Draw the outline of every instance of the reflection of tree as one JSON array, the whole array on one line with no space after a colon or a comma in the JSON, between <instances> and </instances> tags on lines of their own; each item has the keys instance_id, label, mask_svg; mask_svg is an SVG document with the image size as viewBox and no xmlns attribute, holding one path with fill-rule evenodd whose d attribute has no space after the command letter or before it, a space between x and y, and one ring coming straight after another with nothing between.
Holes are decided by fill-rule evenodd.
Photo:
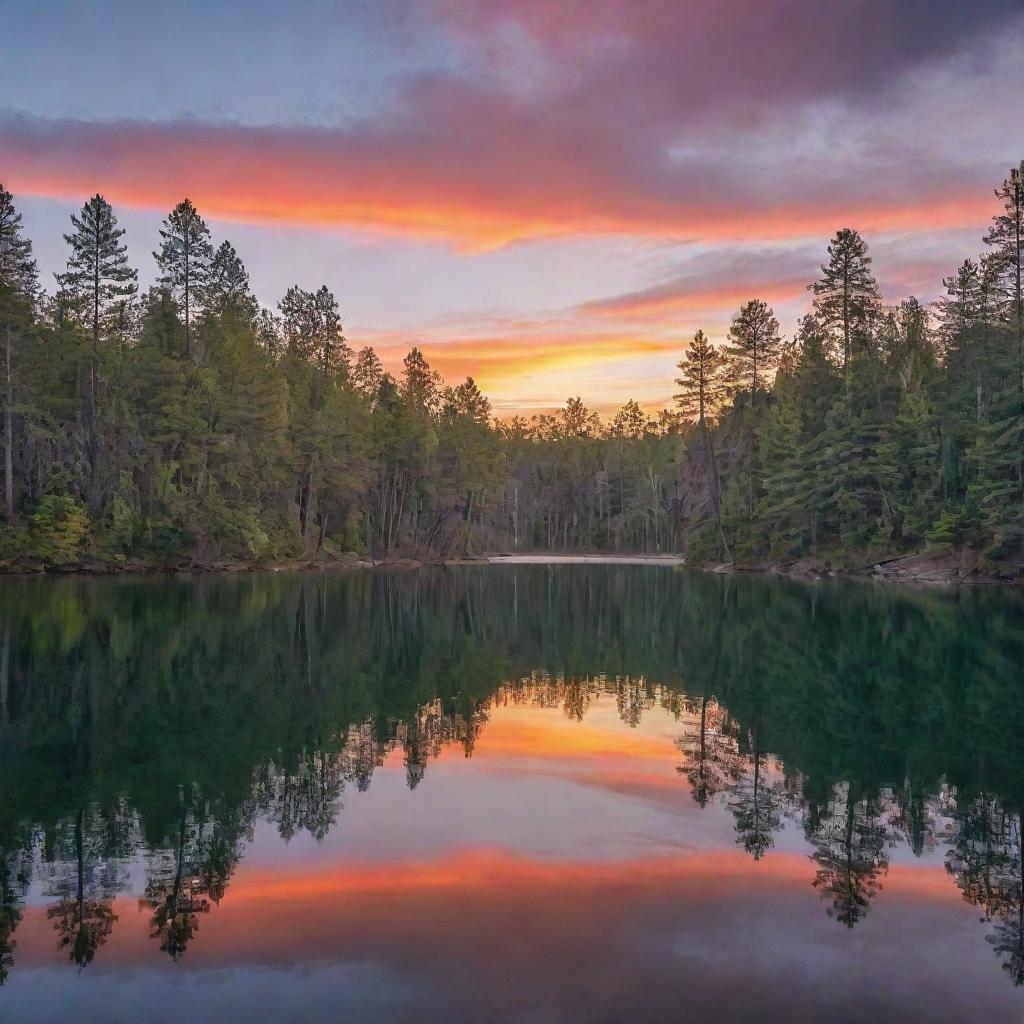
<instances>
[{"instance_id":1,"label":"reflection of tree","mask_svg":"<svg viewBox=\"0 0 1024 1024\"><path fill-rule=\"evenodd\" d=\"M947 854L946 865L967 901L981 908L984 921L995 921L987 938L1016 986L1024 983L1024 867L1021 850L1021 816L1005 812L997 800L985 794L959 802L955 813L951 847Z\"/></svg>"},{"instance_id":2,"label":"reflection of tree","mask_svg":"<svg viewBox=\"0 0 1024 1024\"><path fill-rule=\"evenodd\" d=\"M984 591L957 596L833 586L588 567L555 571L525 568L409 574L290 575L144 583L81 580L9 581L0 603L0 848L24 849L43 877L64 871L68 935L95 928L81 906L73 824L79 807L125 793L135 830L150 840L148 902L160 940L178 952L227 887L245 833L258 809L288 837L305 830L321 839L334 826L346 784L364 791L378 766L404 760L408 782L418 784L431 760L453 744L470 754L490 711L503 702L562 710L573 721L611 705L630 726L655 706L682 718L681 768L699 805L727 792L742 840L758 856L767 849L783 789L764 768L784 763L786 793L807 787L807 834L816 842L820 888L842 918L861 916L884 868L884 855L873 865L864 794L844 803L843 777L893 783L892 831L917 851L929 849L941 815L928 782L945 776L964 793L991 786L992 800L1020 792L1024 706L1013 684L1024 656L1019 595ZM957 881L989 910L1001 956L1012 962L1019 907L1013 871L994 836L989 850L963 851ZM101 822L87 810L81 887L86 899L103 899ZM9 958L19 903L13 867L0 910L0 957ZM175 797L187 779L184 841Z\"/></svg>"},{"instance_id":3,"label":"reflection of tree","mask_svg":"<svg viewBox=\"0 0 1024 1024\"><path fill-rule=\"evenodd\" d=\"M756 731L751 736L751 753L749 762L729 790L729 806L734 816L738 842L758 861L774 843L774 833L781 828L780 800L780 789L766 777L765 764L766 759L760 750L758 737Z\"/></svg>"},{"instance_id":4,"label":"reflection of tree","mask_svg":"<svg viewBox=\"0 0 1024 1024\"><path fill-rule=\"evenodd\" d=\"M711 643L713 652L710 671L704 674L703 690L699 699L699 715L696 733L689 727L677 743L683 755L683 762L678 769L689 781L693 798L700 807L705 807L709 799L738 780L742 765L736 742L726 734L729 719L715 697L723 652L722 646L724 629L727 616L727 591L723 591L722 600L715 617Z\"/></svg>"},{"instance_id":5,"label":"reflection of tree","mask_svg":"<svg viewBox=\"0 0 1024 1024\"><path fill-rule=\"evenodd\" d=\"M280 770L270 763L261 774L258 784L258 802L271 821L276 822L280 836L287 841L303 830L309 832L318 842L325 838L336 821L345 779L345 764L343 758L322 750L316 750L311 753L303 752L294 771Z\"/></svg>"},{"instance_id":6,"label":"reflection of tree","mask_svg":"<svg viewBox=\"0 0 1024 1024\"><path fill-rule=\"evenodd\" d=\"M354 780L359 792L364 792L368 790L374 770L383 763L387 750L387 745L378 738L370 721L354 724L349 730L342 753L345 778Z\"/></svg>"},{"instance_id":7,"label":"reflection of tree","mask_svg":"<svg viewBox=\"0 0 1024 1024\"><path fill-rule=\"evenodd\" d=\"M646 680L642 676L636 677L627 676L621 679L617 679L617 701L620 718L626 724L632 728L639 724L643 710L650 706L648 691Z\"/></svg>"},{"instance_id":8,"label":"reflection of tree","mask_svg":"<svg viewBox=\"0 0 1024 1024\"><path fill-rule=\"evenodd\" d=\"M120 808L109 814L88 814L81 808L68 829L63 830L58 844L63 856L53 864L50 891L59 898L46 912L58 933L60 948L68 951L69 959L81 968L91 963L97 951L107 940L117 919L112 900L122 884L121 867L124 858L132 852L129 822L119 820L125 816Z\"/></svg>"},{"instance_id":9,"label":"reflection of tree","mask_svg":"<svg viewBox=\"0 0 1024 1024\"><path fill-rule=\"evenodd\" d=\"M819 816L810 816L808 838L814 850L812 857L818 866L813 884L823 898L832 901L828 914L851 929L867 912L869 904L881 888L880 876L886 873L888 865L886 850L887 830L882 820L878 798L870 797L856 800L848 784L837 786L826 810Z\"/></svg>"},{"instance_id":10,"label":"reflection of tree","mask_svg":"<svg viewBox=\"0 0 1024 1024\"><path fill-rule=\"evenodd\" d=\"M683 756L681 765L676 769L688 779L693 798L699 806L704 807L711 797L738 781L742 764L735 739L724 732L728 722L725 712L706 691L699 700L699 715L695 723L688 724L676 744Z\"/></svg>"},{"instance_id":11,"label":"reflection of tree","mask_svg":"<svg viewBox=\"0 0 1024 1024\"><path fill-rule=\"evenodd\" d=\"M419 708L416 713L405 725L401 739L403 749L407 784L410 790L415 789L423 778L429 761L440 753L441 745L439 731L441 720L441 711L439 702L433 702Z\"/></svg>"},{"instance_id":12,"label":"reflection of tree","mask_svg":"<svg viewBox=\"0 0 1024 1024\"><path fill-rule=\"evenodd\" d=\"M572 720L582 722L590 707L592 692L592 687L589 679L571 678L565 685L563 706L565 715Z\"/></svg>"},{"instance_id":13,"label":"reflection of tree","mask_svg":"<svg viewBox=\"0 0 1024 1024\"><path fill-rule=\"evenodd\" d=\"M176 960L186 951L199 926L200 915L211 912L211 902L218 903L225 893L228 881L240 856L238 849L245 815L233 815L226 824L210 818L206 805L190 786L180 791L178 824L172 854L165 850L151 859L145 892L139 905L154 911L151 918L152 936L160 941L160 949Z\"/></svg>"},{"instance_id":14,"label":"reflection of tree","mask_svg":"<svg viewBox=\"0 0 1024 1024\"><path fill-rule=\"evenodd\" d=\"M897 811L892 823L897 832L904 836L914 855L920 857L926 849L934 849L936 834L933 799L921 784L912 782L908 779L895 795Z\"/></svg>"},{"instance_id":15,"label":"reflection of tree","mask_svg":"<svg viewBox=\"0 0 1024 1024\"><path fill-rule=\"evenodd\" d=\"M10 856L0 848L0 987L5 983L8 973L14 962L14 951L17 945L14 935L21 918L20 903L24 898L28 883L28 861L19 850Z\"/></svg>"},{"instance_id":16,"label":"reflection of tree","mask_svg":"<svg viewBox=\"0 0 1024 1024\"><path fill-rule=\"evenodd\" d=\"M446 711L442 701L434 700L418 708L416 713L397 728L397 738L403 748L407 782L410 789L415 789L423 778L429 761L437 758L446 745L461 744L466 757L471 757L479 733L487 719L486 708L471 701L465 703L464 711Z\"/></svg>"}]
</instances>

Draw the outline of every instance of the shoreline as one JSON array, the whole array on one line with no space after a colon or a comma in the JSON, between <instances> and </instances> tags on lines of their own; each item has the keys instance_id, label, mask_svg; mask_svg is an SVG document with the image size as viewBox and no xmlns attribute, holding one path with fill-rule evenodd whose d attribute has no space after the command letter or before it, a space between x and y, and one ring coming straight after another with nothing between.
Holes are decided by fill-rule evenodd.
<instances>
[{"instance_id":1,"label":"shoreline","mask_svg":"<svg viewBox=\"0 0 1024 1024\"><path fill-rule=\"evenodd\" d=\"M429 559L401 556L374 559L352 553L328 559L291 559L270 563L225 559L208 562L165 564L127 559L120 562L97 560L60 566L0 568L0 578L50 577L159 576L225 575L241 573L311 572L341 572L356 569L382 569L404 571L419 569L479 565L615 565L654 566L720 575L766 575L809 582L822 579L851 579L913 585L1024 587L1024 571L1015 573L1008 566L980 565L977 551L947 551L888 557L853 568L807 559L775 563L705 563L688 565L682 555L612 554L550 554L546 553L500 554Z\"/></svg>"},{"instance_id":2,"label":"shoreline","mask_svg":"<svg viewBox=\"0 0 1024 1024\"><path fill-rule=\"evenodd\" d=\"M807 558L786 563L709 563L691 566L691 570L719 574L744 574L773 575L783 578L811 581L822 579L851 579L920 586L990 586L1014 588L1024 586L1024 572L1014 572L1008 566L981 565L978 552L966 549L940 552L927 552L885 557L854 568L844 566L834 567Z\"/></svg>"},{"instance_id":3,"label":"shoreline","mask_svg":"<svg viewBox=\"0 0 1024 1024\"><path fill-rule=\"evenodd\" d=\"M686 564L682 555L675 555L607 554L551 555L534 553L514 555L505 554L484 556L480 564L497 564L529 565L548 564L554 565L597 564L652 565L675 567L681 567Z\"/></svg>"}]
</instances>

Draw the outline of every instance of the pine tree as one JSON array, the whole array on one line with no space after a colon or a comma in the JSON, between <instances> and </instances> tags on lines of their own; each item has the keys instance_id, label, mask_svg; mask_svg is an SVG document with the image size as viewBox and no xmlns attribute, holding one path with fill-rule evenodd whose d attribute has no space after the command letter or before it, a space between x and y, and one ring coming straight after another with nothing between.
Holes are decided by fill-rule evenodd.
<instances>
[{"instance_id":1,"label":"pine tree","mask_svg":"<svg viewBox=\"0 0 1024 1024\"><path fill-rule=\"evenodd\" d=\"M251 291L248 274L244 265L231 243L226 240L217 249L210 262L205 290L205 305L206 311L221 317L230 312L241 319L252 321L258 314L258 305Z\"/></svg>"},{"instance_id":2,"label":"pine tree","mask_svg":"<svg viewBox=\"0 0 1024 1024\"><path fill-rule=\"evenodd\" d=\"M440 479L445 483L438 489L443 501L453 504L458 520L451 531L462 550L469 551L472 545L474 516L479 522L478 535L482 544L484 529L483 520L490 491L495 487L500 465L496 448L496 435L490 428L491 405L470 376L467 381L446 392L438 440L438 462Z\"/></svg>"},{"instance_id":3,"label":"pine tree","mask_svg":"<svg viewBox=\"0 0 1024 1024\"><path fill-rule=\"evenodd\" d=\"M870 337L871 323L878 310L879 296L877 284L870 271L871 263L866 244L857 231L844 227L837 232L828 247L828 262L821 267L822 277L808 287L814 294L814 307L817 318L838 346L846 386L850 388L854 350L867 342Z\"/></svg>"},{"instance_id":4,"label":"pine tree","mask_svg":"<svg viewBox=\"0 0 1024 1024\"><path fill-rule=\"evenodd\" d=\"M763 513L768 520L773 538L789 546L794 555L808 551L816 555L821 544L830 542L830 490L834 466L820 456L821 446L830 433L838 386L835 368L826 355L826 335L813 315L801 319L797 334L798 351L792 373L777 379L775 406L765 432L766 461L770 468L765 481L767 496Z\"/></svg>"},{"instance_id":5,"label":"pine tree","mask_svg":"<svg viewBox=\"0 0 1024 1024\"><path fill-rule=\"evenodd\" d=\"M1021 411L1024 415L1024 293L1021 288L1024 277L1024 161L1020 166L1011 170L1010 176L994 194L1003 203L1003 212L993 217L993 223L983 241L991 247L1000 283L1007 297L1007 322L1016 339L1016 373Z\"/></svg>"},{"instance_id":6,"label":"pine tree","mask_svg":"<svg viewBox=\"0 0 1024 1024\"><path fill-rule=\"evenodd\" d=\"M22 236L22 215L16 210L12 194L0 186L0 319L4 332L4 477L5 481L4 502L6 520L10 525L16 521L14 501L13 428L13 416L15 397L14 334L22 332L31 321L32 307L37 289L37 267L32 255L32 242Z\"/></svg>"},{"instance_id":7,"label":"pine tree","mask_svg":"<svg viewBox=\"0 0 1024 1024\"><path fill-rule=\"evenodd\" d=\"M325 285L315 292L308 292L297 286L290 287L278 307L281 312L283 330L288 348L292 354L317 366L322 380L333 379L347 380L349 374L351 351L342 333L341 321L337 300Z\"/></svg>"},{"instance_id":8,"label":"pine tree","mask_svg":"<svg viewBox=\"0 0 1024 1024\"><path fill-rule=\"evenodd\" d=\"M367 346L359 352L352 367L350 378L353 389L371 403L375 399L381 383L383 372L381 361L372 347Z\"/></svg>"},{"instance_id":9,"label":"pine tree","mask_svg":"<svg viewBox=\"0 0 1024 1024\"><path fill-rule=\"evenodd\" d=\"M465 382L448 391L445 397L445 415L452 417L466 417L481 425L488 426L491 416L491 403L482 393L472 377L467 377Z\"/></svg>"},{"instance_id":10,"label":"pine tree","mask_svg":"<svg viewBox=\"0 0 1024 1024\"><path fill-rule=\"evenodd\" d=\"M585 439L594 437L600 431L600 420L596 413L589 409L580 396L568 398L565 405L559 414L559 427L561 435L566 438Z\"/></svg>"},{"instance_id":11,"label":"pine tree","mask_svg":"<svg viewBox=\"0 0 1024 1024\"><path fill-rule=\"evenodd\" d=\"M100 508L99 465L100 442L99 405L101 339L117 330L126 303L130 305L137 292L137 273L128 263L126 247L122 240L126 231L118 226L112 207L99 193L84 203L80 214L71 216L74 232L63 235L70 248L66 272L56 278L91 335L91 350L86 415L87 451L90 468L89 510L94 513Z\"/></svg>"},{"instance_id":12,"label":"pine tree","mask_svg":"<svg viewBox=\"0 0 1024 1024\"><path fill-rule=\"evenodd\" d=\"M983 424L979 426L978 441L970 457L979 474L974 489L990 538L989 551L1004 557L1014 552L1024 565L1024 295L1021 288L1024 275L1024 165L1023 161L996 192L1003 205L1003 211L994 217L992 225L984 240L991 248L989 264L995 278L994 305L1000 325L1008 335L1012 349L1009 353L1000 343L1005 367L1013 384L996 390ZM990 358L1000 362L1000 353L996 350Z\"/></svg>"},{"instance_id":13,"label":"pine tree","mask_svg":"<svg viewBox=\"0 0 1024 1024\"><path fill-rule=\"evenodd\" d=\"M756 398L759 382L759 371L762 376L777 366L782 342L779 332L779 323L772 310L763 300L755 299L744 304L733 318L729 333L731 345L725 349L732 361L736 383L749 377L752 397Z\"/></svg>"},{"instance_id":14,"label":"pine tree","mask_svg":"<svg viewBox=\"0 0 1024 1024\"><path fill-rule=\"evenodd\" d=\"M943 286L946 290L946 295L935 302L947 365L954 368L964 383L970 378L971 345L979 315L980 295L980 278L978 264L967 258L960 266L955 275L943 279Z\"/></svg>"},{"instance_id":15,"label":"pine tree","mask_svg":"<svg viewBox=\"0 0 1024 1024\"><path fill-rule=\"evenodd\" d=\"M805 550L814 548L814 523L813 480L801 431L801 420L795 377L780 372L776 380L774 400L766 415L761 434L761 453L765 467L764 494L758 513L769 539L769 548L775 557L802 554Z\"/></svg>"},{"instance_id":16,"label":"pine tree","mask_svg":"<svg viewBox=\"0 0 1024 1024\"><path fill-rule=\"evenodd\" d=\"M160 230L161 248L153 253L160 271L160 283L174 293L182 309L184 318L186 356L193 358L192 325L194 316L203 309L213 252L208 227L190 200L186 198L169 213Z\"/></svg>"},{"instance_id":17,"label":"pine tree","mask_svg":"<svg viewBox=\"0 0 1024 1024\"><path fill-rule=\"evenodd\" d=\"M698 424L704 423L716 414L727 393L727 383L726 379L727 361L722 351L713 346L702 330L697 330L684 355L684 359L676 364L682 375L675 381L680 390L674 397L678 409L687 416L696 417Z\"/></svg>"},{"instance_id":18,"label":"pine tree","mask_svg":"<svg viewBox=\"0 0 1024 1024\"><path fill-rule=\"evenodd\" d=\"M411 407L432 416L438 411L440 402L441 375L431 369L422 353L417 347L413 347L403 361L403 372L401 384L402 394Z\"/></svg>"},{"instance_id":19,"label":"pine tree","mask_svg":"<svg viewBox=\"0 0 1024 1024\"><path fill-rule=\"evenodd\" d=\"M960 495L962 456L982 416L983 400L983 329L981 325L982 286L980 267L974 260L966 259L954 275L943 279L946 294L935 302L938 324L938 334L943 352L945 375L945 418L948 422L943 431L943 467L945 488L955 500Z\"/></svg>"},{"instance_id":20,"label":"pine tree","mask_svg":"<svg viewBox=\"0 0 1024 1024\"><path fill-rule=\"evenodd\" d=\"M750 381L749 401L736 401L733 418L740 429L741 444L746 454L746 519L749 526L756 519L756 505L760 494L758 436L764 409L758 399L759 371L763 390L765 372L777 367L782 345L778 321L772 309L762 300L754 299L743 305L733 318L728 337L731 344L726 347L730 362L730 376L733 387L745 392L744 381ZM751 535L748 539L752 547L758 547L760 542ZM741 491L735 486L732 491L737 497Z\"/></svg>"},{"instance_id":21,"label":"pine tree","mask_svg":"<svg viewBox=\"0 0 1024 1024\"><path fill-rule=\"evenodd\" d=\"M32 242L22 236L22 216L15 207L13 195L0 184L0 290L0 294L5 304L15 297L33 295L37 287L37 267L32 255Z\"/></svg>"},{"instance_id":22,"label":"pine tree","mask_svg":"<svg viewBox=\"0 0 1024 1024\"><path fill-rule=\"evenodd\" d=\"M727 393L727 361L725 355L712 345L702 330L697 330L682 360L676 365L682 374L675 382L681 390L674 396L677 407L685 416L696 416L703 456L704 474L710 510L717 526L724 556L728 559L729 553L721 521L721 488L717 463L707 419L716 414Z\"/></svg>"},{"instance_id":23,"label":"pine tree","mask_svg":"<svg viewBox=\"0 0 1024 1024\"><path fill-rule=\"evenodd\" d=\"M635 400L630 400L616 412L609 427L610 436L623 439L637 440L644 437L650 427L650 420L641 407Z\"/></svg>"}]
</instances>

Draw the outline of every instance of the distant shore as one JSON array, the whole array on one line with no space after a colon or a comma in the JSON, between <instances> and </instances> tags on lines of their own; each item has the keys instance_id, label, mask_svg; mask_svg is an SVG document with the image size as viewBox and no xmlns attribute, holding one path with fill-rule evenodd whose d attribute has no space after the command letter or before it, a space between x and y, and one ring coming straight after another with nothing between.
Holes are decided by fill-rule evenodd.
<instances>
[{"instance_id":1,"label":"distant shore","mask_svg":"<svg viewBox=\"0 0 1024 1024\"><path fill-rule=\"evenodd\" d=\"M486 556L481 561L491 564L524 564L528 565L549 564L616 564L639 565L683 566L684 558L679 555L602 554L557 555L541 554L499 554Z\"/></svg>"},{"instance_id":2,"label":"distant shore","mask_svg":"<svg viewBox=\"0 0 1024 1024\"><path fill-rule=\"evenodd\" d=\"M852 565L833 566L829 560L803 559L791 562L755 563L701 563L687 565L684 556L677 554L524 553L520 554L498 553L475 556L420 558L398 555L375 558L349 553L312 560L299 558L272 562L224 559L159 564L141 559L108 560L96 559L56 566L0 565L0 576L205 575L218 575L248 572L315 571L330 572L375 568L395 570L482 565L609 565L660 566L716 574L771 575L794 579L850 578L919 585L1024 586L1024 573L1015 566L983 564L975 551L964 549L891 556Z\"/></svg>"}]
</instances>

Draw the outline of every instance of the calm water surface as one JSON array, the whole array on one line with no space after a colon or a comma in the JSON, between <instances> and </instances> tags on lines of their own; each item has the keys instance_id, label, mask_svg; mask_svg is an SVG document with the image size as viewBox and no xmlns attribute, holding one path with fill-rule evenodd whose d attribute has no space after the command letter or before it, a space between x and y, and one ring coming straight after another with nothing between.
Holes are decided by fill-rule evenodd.
<instances>
[{"instance_id":1,"label":"calm water surface","mask_svg":"<svg viewBox=\"0 0 1024 1024\"><path fill-rule=\"evenodd\" d=\"M1024 800L1024 605L1019 594L989 591L946 592L689 575L661 567L529 566L327 576L282 574L195 580L4 580L0 594L0 1021L401 1022L1020 1021L1024 1018L1021 817Z\"/></svg>"}]
</instances>

